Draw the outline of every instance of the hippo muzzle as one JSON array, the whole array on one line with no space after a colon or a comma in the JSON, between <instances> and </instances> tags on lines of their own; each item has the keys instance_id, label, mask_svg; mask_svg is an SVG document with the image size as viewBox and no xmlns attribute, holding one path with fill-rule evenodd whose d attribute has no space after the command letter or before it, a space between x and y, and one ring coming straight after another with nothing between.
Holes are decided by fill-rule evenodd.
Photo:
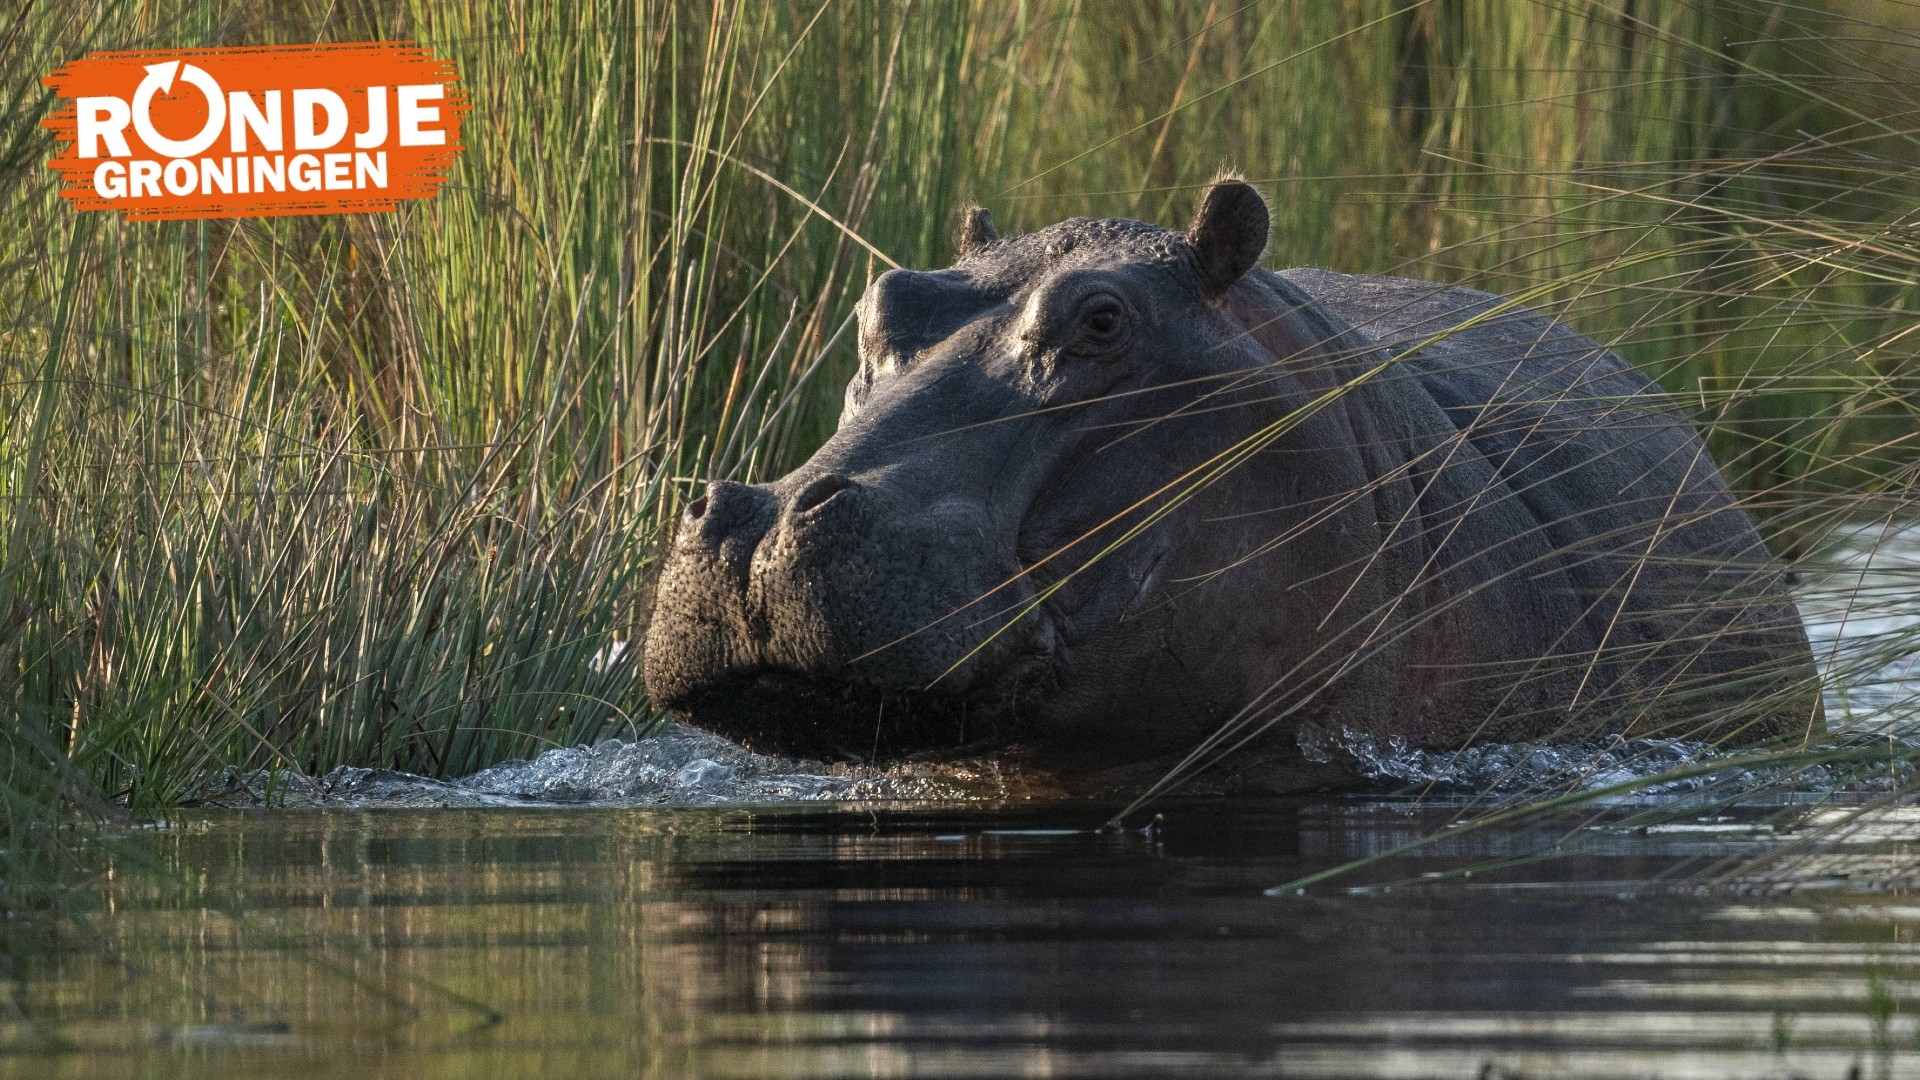
<instances>
[{"instance_id":1,"label":"hippo muzzle","mask_svg":"<svg viewBox=\"0 0 1920 1080\"><path fill-rule=\"evenodd\" d=\"M656 703L756 749L850 760L990 744L1006 737L1021 694L1021 673L1045 670L1047 620L1028 618L1010 632L1009 623L1034 595L984 505L959 493L911 501L882 478L878 484L836 472L803 471L768 486L717 482L685 512L660 578L645 654L645 676Z\"/></svg>"}]
</instances>

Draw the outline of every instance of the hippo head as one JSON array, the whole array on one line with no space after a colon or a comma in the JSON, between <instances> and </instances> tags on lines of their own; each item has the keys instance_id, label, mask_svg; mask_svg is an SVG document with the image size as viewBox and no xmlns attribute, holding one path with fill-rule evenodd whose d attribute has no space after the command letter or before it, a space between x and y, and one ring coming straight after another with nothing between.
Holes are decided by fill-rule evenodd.
<instances>
[{"instance_id":1,"label":"hippo head","mask_svg":"<svg viewBox=\"0 0 1920 1080\"><path fill-rule=\"evenodd\" d=\"M1234 692L1196 698L1191 677L1213 659L1179 632L1214 592L1238 586L1217 576L1246 550L1227 509L1189 491L1287 395L1245 381L1274 357L1253 339L1228 294L1263 287L1249 274L1267 243L1269 211L1252 187L1231 180L1210 186L1184 234L1126 219L1072 219L1026 235L999 238L983 209L969 214L954 267L930 272L891 270L871 283L857 307L860 358L836 432L802 467L767 485L718 481L688 506L660 575L643 668L655 703L755 748L844 759L951 754L1017 744L1132 757L1191 736L1194 724L1218 718Z\"/></svg>"}]
</instances>

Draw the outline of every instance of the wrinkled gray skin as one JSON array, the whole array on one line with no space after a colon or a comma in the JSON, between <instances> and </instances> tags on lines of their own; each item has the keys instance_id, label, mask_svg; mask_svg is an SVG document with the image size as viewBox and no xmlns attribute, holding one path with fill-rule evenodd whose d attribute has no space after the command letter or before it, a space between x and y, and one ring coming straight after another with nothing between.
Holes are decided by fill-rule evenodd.
<instances>
[{"instance_id":1,"label":"wrinkled gray skin","mask_svg":"<svg viewBox=\"0 0 1920 1080\"><path fill-rule=\"evenodd\" d=\"M655 702L757 749L851 759L1003 753L1070 779L1172 760L1232 720L1240 732L1265 731L1235 759L1285 772L1301 721L1401 737L1421 747L1617 731L1749 741L1819 729L1807 638L1760 539L1693 431L1623 359L1548 318L1472 290L1399 279L1255 267L1267 239L1268 211L1251 187L1226 181L1210 188L1185 235L1130 220L1072 219L1031 234L999 239L983 210L969 216L956 266L935 272L890 271L872 283L858 307L860 360L836 434L801 468L766 486L718 482L687 511L660 579L643 663Z\"/></svg>"}]
</instances>

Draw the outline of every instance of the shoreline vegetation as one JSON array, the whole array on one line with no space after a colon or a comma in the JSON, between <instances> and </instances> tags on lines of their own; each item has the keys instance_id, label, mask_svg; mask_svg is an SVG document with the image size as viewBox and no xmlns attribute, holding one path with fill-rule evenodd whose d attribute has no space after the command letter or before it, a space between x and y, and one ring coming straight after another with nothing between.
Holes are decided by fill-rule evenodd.
<instances>
[{"instance_id":1,"label":"shoreline vegetation","mask_svg":"<svg viewBox=\"0 0 1920 1080\"><path fill-rule=\"evenodd\" d=\"M1548 0L1087 4L1079 0L669 4L599 0L562 13L483 4L236 4L25 6L0 37L0 506L1 908L22 912L83 898L100 849L81 842L86 821L161 816L222 770L390 767L441 778L653 723L634 657L662 532L708 479L779 476L831 430L854 358L850 309L868 280L891 266L945 266L964 207L983 202L1009 233L1082 213L1177 223L1223 163L1243 169L1274 207L1269 267L1307 265L1453 281L1514 297L1618 348L1673 392L1784 559L1816 556L1833 530L1910 516L1920 412L1914 312L1920 305L1919 14L1894 2L1569 4ZM460 162L439 197L392 214L163 223L71 212L56 195L42 75L91 50L413 38L454 62L473 105Z\"/></svg>"}]
</instances>

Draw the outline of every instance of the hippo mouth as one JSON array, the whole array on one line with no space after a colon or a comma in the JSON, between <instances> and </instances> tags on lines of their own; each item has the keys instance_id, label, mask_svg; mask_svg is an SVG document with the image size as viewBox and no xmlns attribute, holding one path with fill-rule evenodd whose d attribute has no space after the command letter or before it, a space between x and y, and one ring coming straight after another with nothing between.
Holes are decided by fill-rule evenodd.
<instances>
[{"instance_id":1,"label":"hippo mouth","mask_svg":"<svg viewBox=\"0 0 1920 1080\"><path fill-rule=\"evenodd\" d=\"M715 681L667 705L673 712L701 727L734 740L754 751L835 761L872 762L904 758L943 759L987 753L1004 747L1017 727L1015 695L988 692L948 693L899 689L813 675L789 669L761 668L723 672Z\"/></svg>"}]
</instances>

